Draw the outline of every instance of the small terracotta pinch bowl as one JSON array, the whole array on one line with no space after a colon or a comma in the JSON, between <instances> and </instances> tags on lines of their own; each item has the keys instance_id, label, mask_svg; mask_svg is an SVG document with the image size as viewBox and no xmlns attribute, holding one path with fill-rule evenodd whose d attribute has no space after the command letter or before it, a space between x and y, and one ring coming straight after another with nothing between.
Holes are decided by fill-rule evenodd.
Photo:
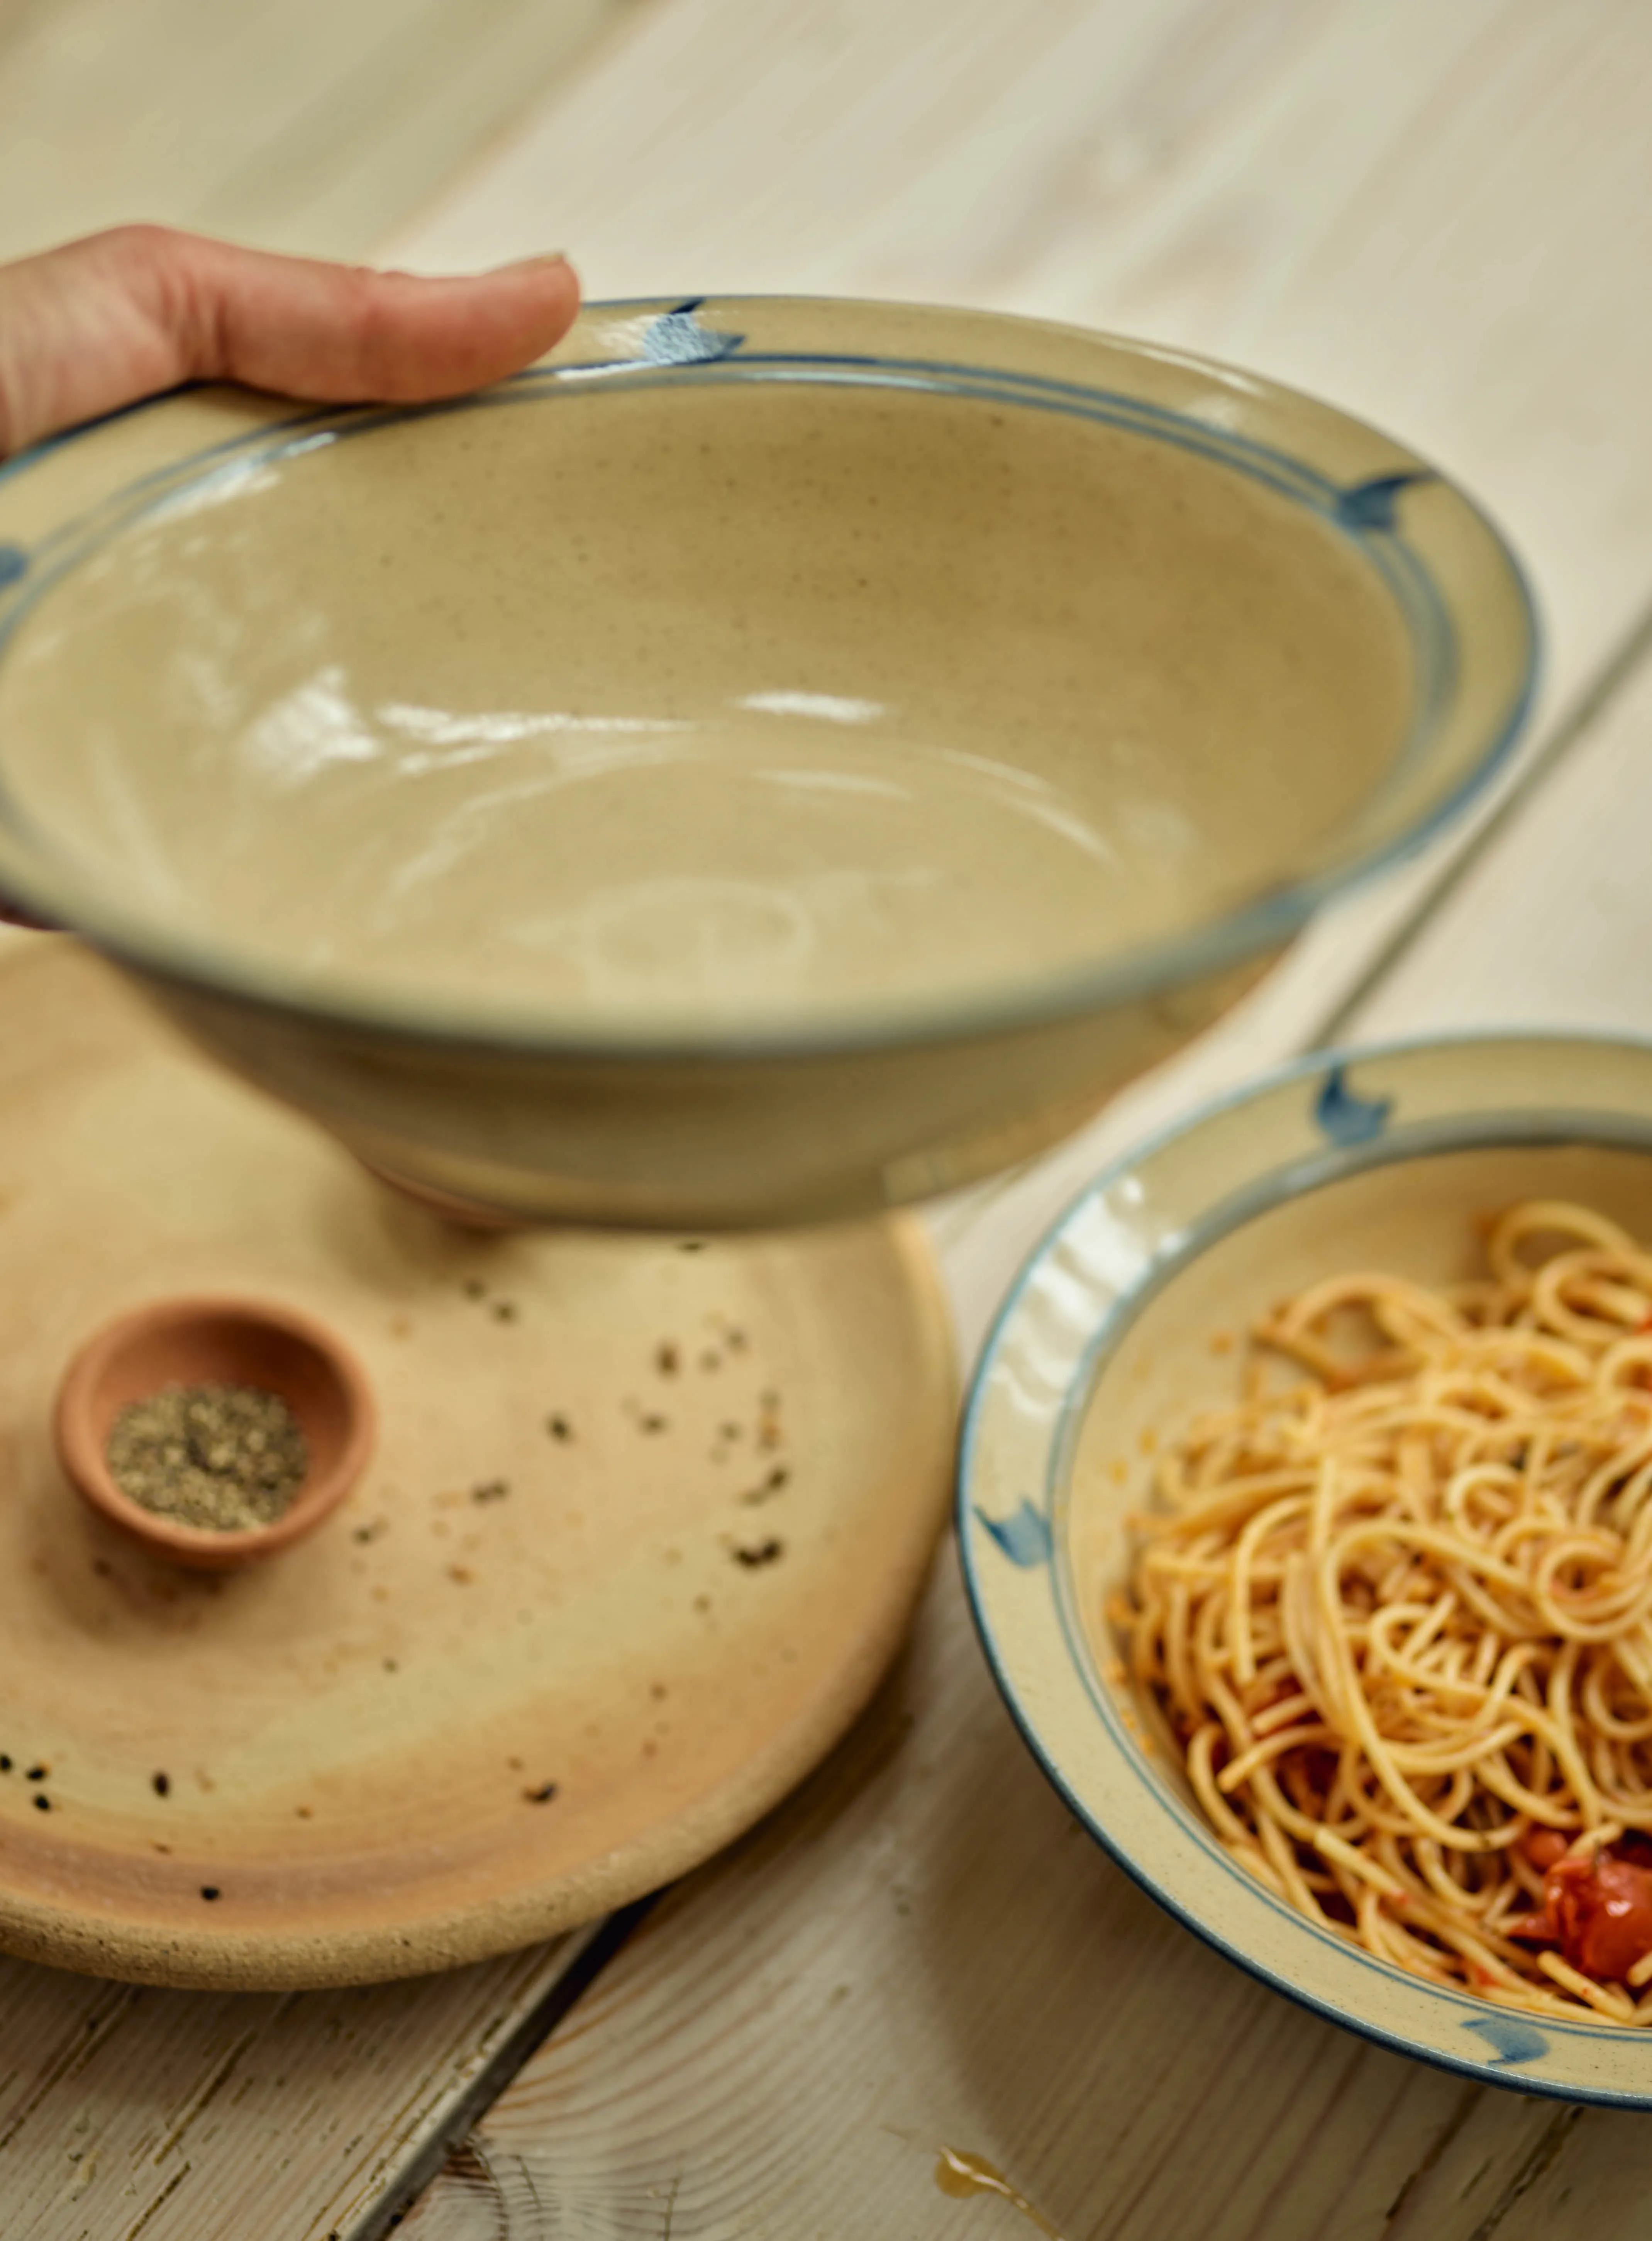
<instances>
[{"instance_id":1,"label":"small terracotta pinch bowl","mask_svg":"<svg viewBox=\"0 0 1652 2241\"><path fill-rule=\"evenodd\" d=\"M191 1569L232 1569L276 1554L310 1533L338 1506L361 1475L373 1444L375 1410L371 1388L355 1357L324 1326L295 1309L259 1301L204 1295L163 1300L143 1305L99 1328L77 1352L58 1388L54 1429L57 1455L67 1476L90 1507L157 1556ZM287 1510L271 1524L224 1531L186 1525L150 1512L123 1492L110 1469L105 1452L111 1430L124 1408L169 1387L203 1384L246 1386L275 1394L288 1404L301 1428L309 1454L309 1472Z\"/></svg>"}]
</instances>

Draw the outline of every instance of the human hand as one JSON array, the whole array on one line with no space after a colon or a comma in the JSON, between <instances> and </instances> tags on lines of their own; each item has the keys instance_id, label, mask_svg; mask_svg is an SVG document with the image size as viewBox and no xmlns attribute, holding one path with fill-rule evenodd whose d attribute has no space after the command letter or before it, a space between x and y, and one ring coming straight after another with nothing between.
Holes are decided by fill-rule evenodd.
<instances>
[{"instance_id":1,"label":"human hand","mask_svg":"<svg viewBox=\"0 0 1652 2241\"><path fill-rule=\"evenodd\" d=\"M539 258L469 278L421 278L247 250L163 227L135 224L98 234L0 268L0 458L72 425L193 379L224 379L304 400L414 402L462 393L515 371L547 351L571 325L579 304L579 280L561 258Z\"/></svg>"}]
</instances>

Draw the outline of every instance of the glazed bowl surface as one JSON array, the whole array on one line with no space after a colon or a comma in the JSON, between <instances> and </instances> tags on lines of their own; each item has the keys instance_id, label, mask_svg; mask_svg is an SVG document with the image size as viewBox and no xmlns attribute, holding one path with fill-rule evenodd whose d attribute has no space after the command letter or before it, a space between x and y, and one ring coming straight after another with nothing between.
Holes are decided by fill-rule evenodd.
<instances>
[{"instance_id":1,"label":"glazed bowl surface","mask_svg":"<svg viewBox=\"0 0 1652 2241\"><path fill-rule=\"evenodd\" d=\"M1495 770L1528 703L1535 631L1517 565L1479 511L1425 462L1368 426L1271 384L1177 353L1016 318L846 301L752 299L593 306L541 366L481 395L429 409L314 411L224 391L184 393L41 447L0 471L0 890L112 955L220 1058L329 1127L378 1172L446 1201L519 1219L732 1227L867 1211L955 1186L1040 1148L1235 1000L1328 894L1432 833Z\"/></svg>"},{"instance_id":2,"label":"glazed bowl surface","mask_svg":"<svg viewBox=\"0 0 1652 2241\"><path fill-rule=\"evenodd\" d=\"M1130 1681L1106 1607L1129 1577L1132 1514L1154 1507L1151 1455L1199 1412L1237 1399L1243 1335L1273 1305L1324 1277L1372 1268L1435 1285L1477 1272L1477 1219L1528 1197L1593 1205L1642 1239L1652 1235L1652 1044L1532 1035L1428 1042L1308 1060L1197 1116L1111 1167L1067 1212L1030 1261L986 1351L970 1402L960 1468L958 1523L968 1589L988 1662L1030 1749L1079 1818L1143 1888L1214 1946L1279 1991L1398 2050L1519 2090L1635 2107L1652 2107L1652 2052L1642 2030L1523 2013L1406 1974L1279 1899L1225 1852L1195 1801L1161 1710Z\"/></svg>"}]
</instances>

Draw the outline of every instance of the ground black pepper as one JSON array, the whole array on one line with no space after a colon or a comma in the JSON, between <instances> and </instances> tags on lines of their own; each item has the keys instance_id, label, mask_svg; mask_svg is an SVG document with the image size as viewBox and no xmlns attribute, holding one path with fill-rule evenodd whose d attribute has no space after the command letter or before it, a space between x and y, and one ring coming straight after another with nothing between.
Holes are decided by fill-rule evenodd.
<instances>
[{"instance_id":1,"label":"ground black pepper","mask_svg":"<svg viewBox=\"0 0 1652 2241\"><path fill-rule=\"evenodd\" d=\"M123 1410L110 1435L106 1452L110 1472L123 1492L144 1508L180 1523L216 1531L244 1530L277 1522L291 1505L310 1468L306 1442L292 1410L279 1395L251 1387L203 1384L168 1387Z\"/></svg>"}]
</instances>

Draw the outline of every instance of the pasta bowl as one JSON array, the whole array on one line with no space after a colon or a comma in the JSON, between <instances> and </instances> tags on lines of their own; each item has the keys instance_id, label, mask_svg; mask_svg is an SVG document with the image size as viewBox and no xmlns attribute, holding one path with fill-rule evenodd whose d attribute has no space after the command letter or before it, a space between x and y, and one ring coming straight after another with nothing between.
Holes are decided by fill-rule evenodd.
<instances>
[{"instance_id":1,"label":"pasta bowl","mask_svg":"<svg viewBox=\"0 0 1652 2241\"><path fill-rule=\"evenodd\" d=\"M1485 1219L1524 1201L1572 1201L1642 1241L1652 1237L1652 1046L1584 1038L1505 1035L1405 1045L1308 1060L1200 1114L1109 1168L1067 1213L1029 1261L986 1349L969 1406L960 1467L958 1522L968 1592L988 1661L1026 1741L1075 1815L1144 1888L1210 1943L1274 1988L1394 2049L1495 2084L1583 2101L1652 2107L1652 2041L1631 2023L1513 2003L1491 1970L1464 1983L1431 1980L1356 1941L1352 1923L1313 1919L1243 1863L1201 1806L1186 1742L1130 1656L1127 1597L1160 1458L1194 1418L1237 1401L1246 1334L1284 1301L1347 1271L1378 1270L1414 1287L1458 1287L1481 1267ZM1624 1328L1638 1392L1643 1324L1632 1312Z\"/></svg>"},{"instance_id":2,"label":"pasta bowl","mask_svg":"<svg viewBox=\"0 0 1652 2241\"><path fill-rule=\"evenodd\" d=\"M1184 354L1014 318L853 302L759 299L595 305L543 365L479 396L421 410L314 411L225 390L180 394L38 448L0 469L0 888L22 912L82 933L231 1067L322 1122L375 1170L444 1208L493 1219L731 1228L867 1213L956 1186L1040 1149L1237 999L1328 895L1429 836L1499 766L1528 702L1535 632L1516 564L1470 500L1404 445L1321 404Z\"/></svg>"}]
</instances>

